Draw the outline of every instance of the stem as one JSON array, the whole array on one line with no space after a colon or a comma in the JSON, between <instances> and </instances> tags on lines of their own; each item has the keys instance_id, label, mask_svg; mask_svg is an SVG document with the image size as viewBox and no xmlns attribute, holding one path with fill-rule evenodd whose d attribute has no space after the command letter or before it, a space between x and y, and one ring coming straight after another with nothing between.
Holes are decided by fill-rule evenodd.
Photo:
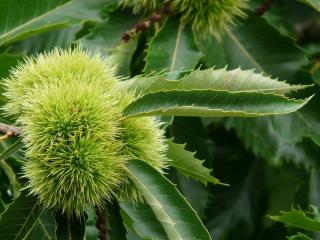
<instances>
[{"instance_id":1,"label":"stem","mask_svg":"<svg viewBox=\"0 0 320 240\"><path fill-rule=\"evenodd\" d=\"M0 123L0 133L6 134L4 136L0 137L0 141L1 139L5 139L11 136L17 136L21 134L21 129L17 127L10 125L2 123Z\"/></svg>"},{"instance_id":2,"label":"stem","mask_svg":"<svg viewBox=\"0 0 320 240\"><path fill-rule=\"evenodd\" d=\"M155 11L155 13L150 16L150 17L143 21L141 21L137 23L129 30L124 33L122 37L122 41L124 42L128 42L131 38L135 36L140 32L144 32L148 30L153 24L157 24L161 22L165 16L166 16L171 12L171 8L170 7L171 1L168 1L164 3L163 7Z\"/></svg>"},{"instance_id":3,"label":"stem","mask_svg":"<svg viewBox=\"0 0 320 240\"><path fill-rule=\"evenodd\" d=\"M97 217L96 222L96 226L99 232L99 240L108 240L108 228L107 230L108 222L106 210L100 209L100 208L96 206L95 208L96 210L96 215Z\"/></svg>"},{"instance_id":4,"label":"stem","mask_svg":"<svg viewBox=\"0 0 320 240\"><path fill-rule=\"evenodd\" d=\"M264 0L261 5L257 8L255 12L257 16L261 16L267 11L268 11L273 1L274 0Z\"/></svg>"}]
</instances>

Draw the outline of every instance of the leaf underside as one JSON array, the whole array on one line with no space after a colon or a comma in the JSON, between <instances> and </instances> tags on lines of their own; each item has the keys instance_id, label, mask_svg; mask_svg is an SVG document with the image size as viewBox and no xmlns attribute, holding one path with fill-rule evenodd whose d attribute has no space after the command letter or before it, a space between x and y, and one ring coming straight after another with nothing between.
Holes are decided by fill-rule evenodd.
<instances>
[{"instance_id":1,"label":"leaf underside","mask_svg":"<svg viewBox=\"0 0 320 240\"><path fill-rule=\"evenodd\" d=\"M128 160L127 165L130 178L143 196L145 200L152 209L156 217L163 227L167 235L168 239L173 240L193 239L196 240L211 240L210 235L195 212L187 202L177 190L175 186L160 173L145 162L138 160Z\"/></svg>"}]
</instances>

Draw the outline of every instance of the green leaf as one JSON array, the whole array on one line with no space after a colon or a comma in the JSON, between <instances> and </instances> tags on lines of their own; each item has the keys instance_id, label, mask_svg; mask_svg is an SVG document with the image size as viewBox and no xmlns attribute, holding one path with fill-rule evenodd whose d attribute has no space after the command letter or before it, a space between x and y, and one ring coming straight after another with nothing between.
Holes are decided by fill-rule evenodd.
<instances>
[{"instance_id":1,"label":"green leaf","mask_svg":"<svg viewBox=\"0 0 320 240\"><path fill-rule=\"evenodd\" d=\"M109 239L112 240L126 240L126 231L123 220L120 213L120 209L118 204L115 200L114 202L106 207L107 208L108 220L109 223L108 230Z\"/></svg>"},{"instance_id":2,"label":"green leaf","mask_svg":"<svg viewBox=\"0 0 320 240\"><path fill-rule=\"evenodd\" d=\"M211 238L198 216L178 191L175 186L162 175L145 162L138 160L129 160L127 165L129 176L141 193L145 200L150 206L159 222L161 223L167 234L168 239L172 240L193 239L209 240Z\"/></svg>"},{"instance_id":3,"label":"green leaf","mask_svg":"<svg viewBox=\"0 0 320 240\"><path fill-rule=\"evenodd\" d=\"M202 161L194 157L195 153L190 152L185 149L186 144L177 144L170 140L167 142L168 148L167 153L167 157L171 160L170 165L174 167L185 176L190 177L205 184L205 185L209 182L219 185L220 181L212 176L210 174L212 170L207 168L203 166L204 160Z\"/></svg>"},{"instance_id":4,"label":"green leaf","mask_svg":"<svg viewBox=\"0 0 320 240\"><path fill-rule=\"evenodd\" d=\"M0 45L6 45L15 41L26 38L28 36L36 34L52 29L67 27L72 24L79 24L89 19L94 20L100 20L99 11L107 2L103 0L93 0L89 1L85 0L48 0L45 5L41 1L25 0L9 0L7 1L2 1L0 5Z\"/></svg>"},{"instance_id":5,"label":"green leaf","mask_svg":"<svg viewBox=\"0 0 320 240\"><path fill-rule=\"evenodd\" d=\"M291 236L286 239L290 240L312 240L311 238L301 233L298 233L298 235Z\"/></svg>"},{"instance_id":6,"label":"green leaf","mask_svg":"<svg viewBox=\"0 0 320 240\"><path fill-rule=\"evenodd\" d=\"M301 66L308 63L305 53L295 45L292 39L283 36L263 18L255 16L252 12L243 23L235 28L227 30L222 42L212 40L204 49L204 44L197 38L198 45L205 57L206 61L209 66L215 66L219 63L224 65L222 66L228 65L231 69L236 68L240 65L245 69L255 69L260 72L271 74L280 78L290 81L295 78ZM270 44L275 42L278 44ZM220 64L218 67L222 67Z\"/></svg>"},{"instance_id":7,"label":"green leaf","mask_svg":"<svg viewBox=\"0 0 320 240\"><path fill-rule=\"evenodd\" d=\"M228 119L226 126L230 129L232 128L236 130L238 136L243 141L247 148L249 148L257 155L262 157L267 160L270 164L278 166L285 160L293 162L299 166L303 166L307 169L318 166L318 157L320 153L320 149L311 141L307 139L302 139L296 142L291 141L297 136L294 136L291 140L284 135L284 131L289 132L297 133L302 126L303 125L296 125L287 118L278 118L276 123L273 118L264 117L257 119L246 119L244 120L237 118ZM280 119L283 127L281 132L279 127L275 128L279 123Z\"/></svg>"},{"instance_id":8,"label":"green leaf","mask_svg":"<svg viewBox=\"0 0 320 240\"><path fill-rule=\"evenodd\" d=\"M138 42L138 38L135 38L130 40L130 41L126 43L122 43L110 50L110 58L112 62L116 64L117 68L117 73L122 76L130 76L130 71L131 61L134 53L137 47Z\"/></svg>"},{"instance_id":9,"label":"green leaf","mask_svg":"<svg viewBox=\"0 0 320 240\"><path fill-rule=\"evenodd\" d=\"M121 87L130 90L134 90L137 95L166 90L186 90L201 89L224 90L232 92L259 92L283 94L292 91L303 89L308 86L300 85L291 85L282 81L278 81L275 79L255 73L254 70L242 70L239 68L229 71L225 68L215 70L214 68L203 70L197 70L178 80L168 80L165 75L147 76L148 77L138 76L130 80L121 82Z\"/></svg>"},{"instance_id":10,"label":"green leaf","mask_svg":"<svg viewBox=\"0 0 320 240\"><path fill-rule=\"evenodd\" d=\"M168 115L183 116L200 116L205 117L228 116L237 116L246 117L263 116L277 114L284 114L293 112L304 106L310 99L300 100L290 99L280 95L260 93L242 92L237 93L225 91L207 90L172 90L170 91L161 91L147 94L136 100L127 106L124 111L125 117L159 115L164 116Z\"/></svg>"},{"instance_id":11,"label":"green leaf","mask_svg":"<svg viewBox=\"0 0 320 240\"><path fill-rule=\"evenodd\" d=\"M310 76L301 73L301 66L307 63L306 53L296 46L292 39L283 36L264 19L255 17L251 14L249 18L236 28L229 31L220 43L213 41L207 44L205 48L201 48L206 57L206 62L208 66L219 65L228 65L231 69L236 68L240 65L246 69L255 68L260 71L270 75L277 76L292 83L298 83L307 84L311 82ZM258 118L254 119L231 119L228 127L236 129L238 134L244 141L248 147L271 162L279 164L285 159L300 164L304 164L307 168L319 161L315 161L319 152L314 144L309 142L306 138L310 138L319 146L320 134L318 125L320 117L320 112L317 110L319 105L319 97L317 97L311 101L303 108L291 114L279 116L273 116L267 119ZM315 86L312 88L308 89L311 94L319 91L319 87ZM302 4L297 4L301 9ZM277 42L277 44L269 44L273 42Z\"/></svg>"},{"instance_id":12,"label":"green leaf","mask_svg":"<svg viewBox=\"0 0 320 240\"><path fill-rule=\"evenodd\" d=\"M319 12L320 12L320 1L318 0L299 0L299 1L304 3L310 6Z\"/></svg>"},{"instance_id":13,"label":"green leaf","mask_svg":"<svg viewBox=\"0 0 320 240\"><path fill-rule=\"evenodd\" d=\"M109 16L106 21L97 24L95 28L87 35L80 39L79 38L79 42L86 48L93 52L99 49L103 56L107 56L111 55L113 62L118 65L118 73L121 75L130 75L130 66L132 57L137 47L138 41L138 37L133 38L128 42L124 44L121 40L122 36L127 30L131 29L134 24L139 20L138 16L134 15L128 10L124 10L122 11L118 11L112 12Z\"/></svg>"},{"instance_id":14,"label":"green leaf","mask_svg":"<svg viewBox=\"0 0 320 240\"><path fill-rule=\"evenodd\" d=\"M187 26L173 18L169 18L162 26L158 33L150 40L147 50L147 55L145 59L146 65L144 69L144 73L157 72L164 70L169 71L177 71L183 69L185 70L194 69L201 57L201 55L197 48L193 38L193 34L191 29L187 24Z\"/></svg>"},{"instance_id":15,"label":"green leaf","mask_svg":"<svg viewBox=\"0 0 320 240\"><path fill-rule=\"evenodd\" d=\"M76 37L76 33L81 29L81 25L77 25L66 28L60 29L56 29L33 36L28 37L28 38L18 42L13 43L10 47L10 52L17 53L22 52L29 55L30 54L35 55L41 52L51 51L55 48L64 48L69 47Z\"/></svg>"},{"instance_id":16,"label":"green leaf","mask_svg":"<svg viewBox=\"0 0 320 240\"><path fill-rule=\"evenodd\" d=\"M7 205L3 199L2 200L1 191L0 194L0 217L2 213L6 210L7 206ZM3 176L0 172L0 175L1 185L4 185Z\"/></svg>"},{"instance_id":17,"label":"green leaf","mask_svg":"<svg viewBox=\"0 0 320 240\"><path fill-rule=\"evenodd\" d=\"M200 182L192 179L183 175L176 171L174 173L174 171L170 169L170 180L176 184L179 191L186 199L187 201L200 217L200 218L204 217L205 219L209 200L210 200L212 195L211 195L209 190L207 186L204 185Z\"/></svg>"},{"instance_id":18,"label":"green leaf","mask_svg":"<svg viewBox=\"0 0 320 240\"><path fill-rule=\"evenodd\" d=\"M299 85L290 85L284 82L279 82L275 80L253 72L254 71L244 71L240 69L229 71L225 69L213 70L215 69L208 69L206 70L199 70L179 80L168 80L162 75L150 77L137 77L122 83L121 87L130 90L135 90L137 95L143 95L128 106L125 110L126 116L149 115L168 115L191 116L260 116L294 112L308 102L308 99L299 101L283 97L281 94L306 87Z\"/></svg>"},{"instance_id":19,"label":"green leaf","mask_svg":"<svg viewBox=\"0 0 320 240\"><path fill-rule=\"evenodd\" d=\"M213 148L214 144L211 137L208 133L208 127L203 125L202 119L195 117L175 117L172 125L168 129L168 133L170 133L170 136L174 136L174 142L179 144L183 144L187 143L185 149L191 152L196 152L195 158L199 159L206 159L206 165L209 169L213 167L212 163L213 155ZM173 168L170 168L169 175L172 182L176 183L179 191L187 200L192 207L201 217L206 215L205 213L207 209L208 203L211 199L210 189L212 189L198 181L192 179L183 175Z\"/></svg>"},{"instance_id":20,"label":"green leaf","mask_svg":"<svg viewBox=\"0 0 320 240\"><path fill-rule=\"evenodd\" d=\"M93 30L78 41L84 46L92 51L96 51L97 48L99 48L102 54L110 55L107 53L113 48L117 46L121 41L122 36L126 31L131 29L134 24L139 20L138 16L134 15L129 10L115 11L109 14L108 18L104 21L97 24Z\"/></svg>"},{"instance_id":21,"label":"green leaf","mask_svg":"<svg viewBox=\"0 0 320 240\"><path fill-rule=\"evenodd\" d=\"M43 4L37 1L23 0L22 1L16 0L9 0L7 1L2 1L0 15L0 46L7 42L29 31L30 32L33 30L32 25L51 12L55 11L58 8L62 7L71 0L48 0L47 4ZM30 7L30 4L33 4L33 7Z\"/></svg>"},{"instance_id":22,"label":"green leaf","mask_svg":"<svg viewBox=\"0 0 320 240\"><path fill-rule=\"evenodd\" d=\"M218 151L216 155L221 155L222 151L223 156L218 156L217 161L213 163L219 166L219 174L222 173L227 182L232 186L229 188L215 188L210 191L213 197L207 207L206 215L208 218L206 225L211 235L215 239L242 239L240 240L249 239L259 239L252 236L256 225L257 217L260 213L261 209L261 203L257 200L266 196L262 194L265 190L263 162L256 159L252 159L252 156L247 154L241 154L242 150L238 151L242 143L238 143L237 145L230 148L225 149L225 144L218 144L223 146L219 153ZM228 140L235 144L230 138L228 135ZM262 214L262 219L264 219L266 215ZM224 138L221 135L217 138ZM266 201L265 197L263 200Z\"/></svg>"},{"instance_id":23,"label":"green leaf","mask_svg":"<svg viewBox=\"0 0 320 240\"><path fill-rule=\"evenodd\" d=\"M19 139L14 142L15 143L8 145L7 147L5 142L1 142L1 144L4 148L5 149L0 155L0 161L3 160L7 159L7 158L21 150L21 149L23 145L22 141Z\"/></svg>"},{"instance_id":24,"label":"green leaf","mask_svg":"<svg viewBox=\"0 0 320 240\"><path fill-rule=\"evenodd\" d=\"M20 54L14 54L2 53L4 54L0 54L0 79L5 77L9 74L9 70L17 64L19 60L22 60L22 55ZM1 101L2 103L2 98Z\"/></svg>"},{"instance_id":25,"label":"green leaf","mask_svg":"<svg viewBox=\"0 0 320 240\"><path fill-rule=\"evenodd\" d=\"M270 216L271 219L285 224L286 226L298 228L310 231L320 232L320 221L314 219L310 217L309 217L301 210L292 209L290 212L281 212L281 215L277 216Z\"/></svg>"},{"instance_id":26,"label":"green leaf","mask_svg":"<svg viewBox=\"0 0 320 240\"><path fill-rule=\"evenodd\" d=\"M35 240L33 239L42 240L51 240L55 239L55 228L56 228L55 224L54 219L49 212L45 212L45 211L39 216L38 220L35 225L28 237L27 236L26 240Z\"/></svg>"},{"instance_id":27,"label":"green leaf","mask_svg":"<svg viewBox=\"0 0 320 240\"><path fill-rule=\"evenodd\" d=\"M84 239L85 231L85 219L83 218L79 218L75 216L71 217L67 217L67 216L57 212L55 218L57 226L56 231L56 236L57 240L67 240L65 239L72 240L77 240Z\"/></svg>"},{"instance_id":28,"label":"green leaf","mask_svg":"<svg viewBox=\"0 0 320 240\"><path fill-rule=\"evenodd\" d=\"M37 199L33 197L25 195L27 193L23 191L18 199L17 199L11 204L9 206L6 211L1 214L0 225L0 239L2 240L23 239L27 237L30 233L36 224L41 213L40 207L37 204Z\"/></svg>"},{"instance_id":29,"label":"green leaf","mask_svg":"<svg viewBox=\"0 0 320 240\"><path fill-rule=\"evenodd\" d=\"M152 239L163 240L167 239L167 235L162 226L158 221L155 215L149 205L142 203L134 204L130 201L118 201L121 209L121 214L125 225L128 232L131 230L138 236L142 239Z\"/></svg>"},{"instance_id":30,"label":"green leaf","mask_svg":"<svg viewBox=\"0 0 320 240\"><path fill-rule=\"evenodd\" d=\"M20 194L21 185L20 184L18 181L15 173L11 167L5 160L1 160L0 162L0 166L3 170L7 176L9 180L10 184L12 188L12 196L15 198L19 196Z\"/></svg>"},{"instance_id":31,"label":"green leaf","mask_svg":"<svg viewBox=\"0 0 320 240\"><path fill-rule=\"evenodd\" d=\"M96 215L95 208L92 206L91 206L86 209L86 211L87 217L85 225L85 239L88 240L94 240L98 239L98 230L96 227Z\"/></svg>"}]
</instances>

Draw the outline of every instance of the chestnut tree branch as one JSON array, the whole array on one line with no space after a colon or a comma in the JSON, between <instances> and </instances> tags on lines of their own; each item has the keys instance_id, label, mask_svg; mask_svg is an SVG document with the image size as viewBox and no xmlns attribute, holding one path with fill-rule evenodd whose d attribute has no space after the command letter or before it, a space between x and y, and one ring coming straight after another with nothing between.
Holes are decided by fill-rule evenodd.
<instances>
[{"instance_id":1,"label":"chestnut tree branch","mask_svg":"<svg viewBox=\"0 0 320 240\"><path fill-rule=\"evenodd\" d=\"M144 32L148 30L153 24L161 22L165 16L167 16L171 11L170 4L171 2L169 1L165 3L164 6L159 9L155 11L155 13L150 16L150 17L143 21L141 21L135 24L131 29L127 31L123 34L122 39L124 42L128 42L131 38L135 36L140 32Z\"/></svg>"},{"instance_id":2,"label":"chestnut tree branch","mask_svg":"<svg viewBox=\"0 0 320 240\"><path fill-rule=\"evenodd\" d=\"M274 0L264 0L261 4L255 11L255 12L257 16L261 16L267 11L268 11L273 1Z\"/></svg>"},{"instance_id":3,"label":"chestnut tree branch","mask_svg":"<svg viewBox=\"0 0 320 240\"><path fill-rule=\"evenodd\" d=\"M0 123L0 133L6 134L4 135L8 137L11 136L17 136L21 134L21 129L17 127L3 123Z\"/></svg>"},{"instance_id":4,"label":"chestnut tree branch","mask_svg":"<svg viewBox=\"0 0 320 240\"><path fill-rule=\"evenodd\" d=\"M96 206L95 208L96 212L97 219L96 220L96 228L98 229L99 233L99 240L108 240L108 228L107 230L108 223L106 211Z\"/></svg>"}]
</instances>

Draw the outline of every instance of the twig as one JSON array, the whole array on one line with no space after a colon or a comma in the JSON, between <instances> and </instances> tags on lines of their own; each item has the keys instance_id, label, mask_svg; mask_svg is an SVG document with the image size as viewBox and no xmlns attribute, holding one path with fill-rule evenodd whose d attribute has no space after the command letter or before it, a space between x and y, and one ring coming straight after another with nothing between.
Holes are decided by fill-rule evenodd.
<instances>
[{"instance_id":1,"label":"twig","mask_svg":"<svg viewBox=\"0 0 320 240\"><path fill-rule=\"evenodd\" d=\"M96 206L95 208L96 210L96 214L97 218L96 223L96 228L98 229L99 233L99 240L108 240L108 232L107 227L108 223L106 213L106 211Z\"/></svg>"},{"instance_id":2,"label":"twig","mask_svg":"<svg viewBox=\"0 0 320 240\"><path fill-rule=\"evenodd\" d=\"M127 42L133 37L140 32L144 32L148 30L151 26L153 24L155 24L161 22L165 16L167 16L171 11L170 5L171 1L167 1L162 8L159 9L147 19L143 21L141 21L135 24L131 29L127 31L123 34L122 39L125 42Z\"/></svg>"},{"instance_id":3,"label":"twig","mask_svg":"<svg viewBox=\"0 0 320 240\"><path fill-rule=\"evenodd\" d=\"M1 135L0 140L1 140L9 138L11 136L17 136L21 134L21 129L17 127L2 123L0 123L0 133L6 134L2 136Z\"/></svg>"},{"instance_id":4,"label":"twig","mask_svg":"<svg viewBox=\"0 0 320 240\"><path fill-rule=\"evenodd\" d=\"M267 11L268 11L273 1L274 0L264 0L261 5L257 8L255 12L257 16L261 16Z\"/></svg>"}]
</instances>

